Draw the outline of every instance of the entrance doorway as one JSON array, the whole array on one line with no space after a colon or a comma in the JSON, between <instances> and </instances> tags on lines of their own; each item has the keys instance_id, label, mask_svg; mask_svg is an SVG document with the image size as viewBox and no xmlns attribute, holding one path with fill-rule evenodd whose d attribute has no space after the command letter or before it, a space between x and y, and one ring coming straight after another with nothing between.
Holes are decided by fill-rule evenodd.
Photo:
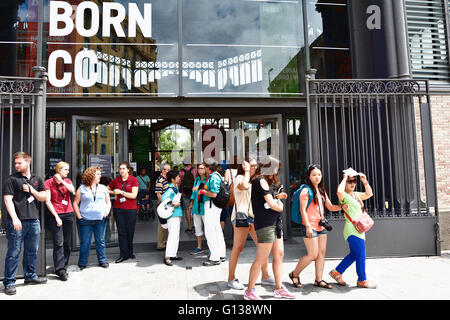
<instances>
[{"instance_id":1,"label":"entrance doorway","mask_svg":"<svg viewBox=\"0 0 450 320\"><path fill-rule=\"evenodd\" d=\"M248 118L244 117L216 118L159 119L128 119L129 142L128 159L136 169L135 175L139 176L143 168L150 179L150 188L149 192L150 206L150 211L148 215L147 204L138 216L134 242L141 243L156 242L157 234L157 225L156 210L157 202L154 190L155 181L159 177L161 164L168 163L172 169L181 170L189 163L195 166L206 158L210 153L218 159L220 165L219 169L222 174L236 161L240 163L244 158L253 157L260 159L267 154L271 154L280 159L282 163L287 160L285 145L282 141L285 137L282 121L282 115L261 116ZM221 215L224 222L224 234L226 239L232 239L232 229L229 210ZM181 226L180 241L195 241L194 232L183 232L189 228L185 217ZM288 181L287 166L282 166L280 173L280 184L288 188ZM216 149L212 146L217 142Z\"/></svg>"},{"instance_id":2,"label":"entrance doorway","mask_svg":"<svg viewBox=\"0 0 450 320\"><path fill-rule=\"evenodd\" d=\"M133 174L138 178L143 168L150 181L150 187L148 192L149 208L145 205L145 210L151 212L145 216L142 211L138 215L134 240L134 244L151 244L157 242L157 228L155 182L159 175L161 163L169 163L172 169L182 170L185 165L183 161L187 156L194 166L205 159L205 153L210 152L214 141L220 141L216 150L211 153L218 157L222 173L229 167L231 162L251 156L261 160L264 155L271 154L280 159L282 164L279 175L279 185L283 185L285 193L291 191L292 185L296 185L298 177L306 159L303 159L301 164L293 166L295 173L290 172L291 158L299 160L300 151L293 141L293 133L297 137L303 121L289 117L283 117L280 113L271 115L237 116L182 118L184 117L170 118L142 117L136 119L72 116L71 129L71 146L72 180L79 188L82 173L88 166L97 165L102 168L102 181L106 184L119 175L118 164L122 161L129 161L133 169ZM118 237L113 215L110 215L107 232L107 245L114 246L118 244ZM194 233L184 231L189 227L184 217L180 233L180 242L195 242ZM232 240L232 227L229 214L225 214L224 234L226 239ZM286 205L284 221L288 221L289 204ZM288 235L289 222L286 222L284 235ZM220 139L212 136L220 134ZM296 182L292 183L294 174ZM78 246L78 238L74 243Z\"/></svg>"}]
</instances>

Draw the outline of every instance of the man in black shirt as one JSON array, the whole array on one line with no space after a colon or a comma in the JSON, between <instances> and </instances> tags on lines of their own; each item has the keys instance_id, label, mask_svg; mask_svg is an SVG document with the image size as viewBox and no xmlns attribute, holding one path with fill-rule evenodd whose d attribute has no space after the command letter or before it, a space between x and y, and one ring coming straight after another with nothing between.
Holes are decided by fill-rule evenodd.
<instances>
[{"instance_id":1,"label":"man in black shirt","mask_svg":"<svg viewBox=\"0 0 450 320\"><path fill-rule=\"evenodd\" d=\"M3 198L8 214L6 226L7 233L8 249L5 260L5 270L3 283L5 288L5 294L12 295L16 293L15 285L19 256L21 251L22 241L24 245L23 264L25 284L36 284L45 283L47 279L38 277L35 268L40 236L40 223L39 219L40 211L40 202L46 201L46 193L42 179L31 174L30 170L31 156L24 152L18 152L14 154L14 164L17 172L8 177L4 183L3 188Z\"/></svg>"}]
</instances>

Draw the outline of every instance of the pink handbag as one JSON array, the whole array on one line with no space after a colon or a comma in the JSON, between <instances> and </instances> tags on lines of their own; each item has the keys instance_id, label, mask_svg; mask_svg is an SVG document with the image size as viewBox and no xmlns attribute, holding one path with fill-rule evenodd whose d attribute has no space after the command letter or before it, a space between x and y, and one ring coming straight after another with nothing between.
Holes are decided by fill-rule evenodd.
<instances>
[{"instance_id":1,"label":"pink handbag","mask_svg":"<svg viewBox=\"0 0 450 320\"><path fill-rule=\"evenodd\" d=\"M359 233L364 233L370 230L374 224L373 220L364 208L364 207L359 198L357 199L360 203L363 210L363 212L362 216L354 220L352 220L348 214L344 211L344 213L349 220L354 226Z\"/></svg>"}]
</instances>

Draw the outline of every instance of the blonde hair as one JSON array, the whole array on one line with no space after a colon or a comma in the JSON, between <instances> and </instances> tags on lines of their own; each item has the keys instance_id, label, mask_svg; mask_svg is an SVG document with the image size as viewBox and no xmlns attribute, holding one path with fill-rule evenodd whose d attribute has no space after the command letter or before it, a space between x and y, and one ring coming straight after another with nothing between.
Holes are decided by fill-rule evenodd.
<instances>
[{"instance_id":1,"label":"blonde hair","mask_svg":"<svg viewBox=\"0 0 450 320\"><path fill-rule=\"evenodd\" d=\"M60 173L58 172L66 166L70 166L69 163L63 161L59 161L61 162L58 162L55 168L55 173Z\"/></svg>"}]
</instances>

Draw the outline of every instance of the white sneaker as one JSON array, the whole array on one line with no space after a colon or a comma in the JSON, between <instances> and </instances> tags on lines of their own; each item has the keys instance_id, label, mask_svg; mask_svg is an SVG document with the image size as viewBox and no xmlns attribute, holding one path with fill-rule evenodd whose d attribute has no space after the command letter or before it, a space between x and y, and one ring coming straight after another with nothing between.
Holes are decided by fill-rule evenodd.
<instances>
[{"instance_id":1,"label":"white sneaker","mask_svg":"<svg viewBox=\"0 0 450 320\"><path fill-rule=\"evenodd\" d=\"M237 290L243 290L245 288L243 284L239 283L239 281L236 277L236 279L229 281L227 285L231 288Z\"/></svg>"},{"instance_id":2,"label":"white sneaker","mask_svg":"<svg viewBox=\"0 0 450 320\"><path fill-rule=\"evenodd\" d=\"M261 281L261 285L271 286L275 286L275 281L273 277L271 275L270 277L263 281Z\"/></svg>"}]
</instances>

